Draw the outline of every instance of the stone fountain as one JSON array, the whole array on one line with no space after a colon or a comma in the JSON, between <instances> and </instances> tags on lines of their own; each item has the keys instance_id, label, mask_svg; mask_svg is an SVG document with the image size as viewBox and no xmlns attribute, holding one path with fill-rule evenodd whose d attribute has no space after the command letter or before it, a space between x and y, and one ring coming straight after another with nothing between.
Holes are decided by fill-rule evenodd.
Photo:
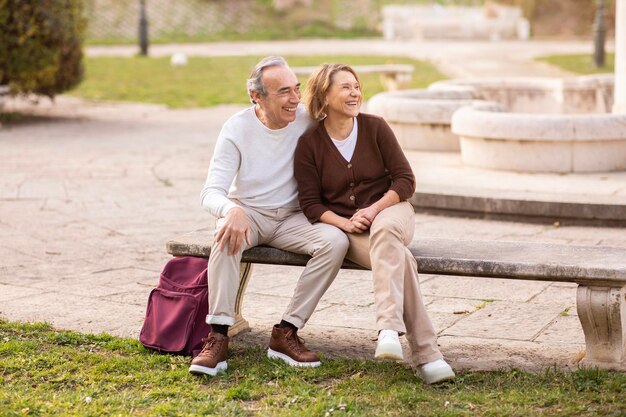
<instances>
[{"instance_id":1,"label":"stone fountain","mask_svg":"<svg viewBox=\"0 0 626 417\"><path fill-rule=\"evenodd\" d=\"M615 75L597 75L562 79L548 78L493 78L451 80L434 83L426 90L413 90L384 93L374 96L368 104L368 111L385 117L396 133L404 150L415 150L460 152L463 165L483 168L530 173L569 173L626 171L626 0L619 0L617 4L616 53Z\"/></svg>"},{"instance_id":2,"label":"stone fountain","mask_svg":"<svg viewBox=\"0 0 626 417\"><path fill-rule=\"evenodd\" d=\"M615 73L588 76L559 78L535 77L494 77L457 79L434 83L427 89L389 92L376 95L369 100L366 111L383 116L393 128L413 167L417 180L417 191L411 201L417 211L484 218L520 220L553 224L590 224L626 227L626 0L617 0L616 60Z\"/></svg>"}]
</instances>

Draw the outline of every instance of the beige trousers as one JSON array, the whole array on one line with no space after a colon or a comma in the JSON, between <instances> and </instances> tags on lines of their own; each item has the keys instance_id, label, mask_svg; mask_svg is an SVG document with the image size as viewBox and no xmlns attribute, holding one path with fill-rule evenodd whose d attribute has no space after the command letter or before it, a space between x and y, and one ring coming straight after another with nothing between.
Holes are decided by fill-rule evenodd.
<instances>
[{"instance_id":1,"label":"beige trousers","mask_svg":"<svg viewBox=\"0 0 626 417\"><path fill-rule=\"evenodd\" d=\"M380 212L371 225L369 232L361 234L348 233L350 247L346 256L350 260L364 267L372 270L376 312L376 324L378 331L386 329L406 333L406 337L412 352L412 358L415 365L420 365L443 357L437 346L437 337L424 305L419 285L417 266L415 259L407 246L412 240L414 232L414 211L410 202L401 202Z\"/></svg>"},{"instance_id":2,"label":"beige trousers","mask_svg":"<svg viewBox=\"0 0 626 417\"><path fill-rule=\"evenodd\" d=\"M311 224L299 209L256 209L240 204L247 216L250 226L250 246L244 241L241 250L236 254L230 256L226 245L221 252L215 243L212 248L208 269L209 309L205 322L212 324L234 325L234 309L239 282L240 261L244 249L262 244L301 254L306 254L312 257L304 269L298 281L290 303L282 318L301 329L311 316L319 301L338 273L348 249L348 239L343 231L332 226L321 223ZM223 219L218 219L217 228L221 226ZM247 302L253 302L249 297Z\"/></svg>"}]
</instances>

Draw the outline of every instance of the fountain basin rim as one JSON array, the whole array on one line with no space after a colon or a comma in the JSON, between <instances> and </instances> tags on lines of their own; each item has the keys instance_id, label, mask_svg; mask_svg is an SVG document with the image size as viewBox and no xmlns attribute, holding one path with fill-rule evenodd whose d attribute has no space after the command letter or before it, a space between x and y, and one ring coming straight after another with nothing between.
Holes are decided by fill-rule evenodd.
<instances>
[{"instance_id":1,"label":"fountain basin rim","mask_svg":"<svg viewBox=\"0 0 626 417\"><path fill-rule=\"evenodd\" d=\"M621 140L626 141L626 114L547 114L525 113L512 113L493 111L487 108L471 107L467 106L459 109L452 115L452 132L460 136L471 137L481 137L487 139L538 141L570 141Z\"/></svg>"}]
</instances>

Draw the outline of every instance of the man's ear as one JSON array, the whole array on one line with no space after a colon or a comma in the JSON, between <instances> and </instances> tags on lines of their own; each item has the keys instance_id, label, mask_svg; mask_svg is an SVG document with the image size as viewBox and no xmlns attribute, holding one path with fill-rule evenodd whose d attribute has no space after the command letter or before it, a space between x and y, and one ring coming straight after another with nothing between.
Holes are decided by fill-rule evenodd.
<instances>
[{"instance_id":1,"label":"man's ear","mask_svg":"<svg viewBox=\"0 0 626 417\"><path fill-rule=\"evenodd\" d=\"M259 93L260 92L255 91L251 91L251 97L254 103L259 103L259 102L262 97Z\"/></svg>"}]
</instances>

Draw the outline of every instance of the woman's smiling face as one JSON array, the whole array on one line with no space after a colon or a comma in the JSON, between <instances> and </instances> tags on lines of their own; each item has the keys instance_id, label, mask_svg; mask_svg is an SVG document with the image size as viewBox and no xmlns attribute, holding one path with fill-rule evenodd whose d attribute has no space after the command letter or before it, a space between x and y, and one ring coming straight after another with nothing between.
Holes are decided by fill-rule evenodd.
<instances>
[{"instance_id":1,"label":"woman's smiling face","mask_svg":"<svg viewBox=\"0 0 626 417\"><path fill-rule=\"evenodd\" d=\"M362 97L359 83L351 72L347 71L339 71L332 76L330 88L328 90L326 96L327 107L325 113L330 117L355 117L359 114Z\"/></svg>"}]
</instances>

